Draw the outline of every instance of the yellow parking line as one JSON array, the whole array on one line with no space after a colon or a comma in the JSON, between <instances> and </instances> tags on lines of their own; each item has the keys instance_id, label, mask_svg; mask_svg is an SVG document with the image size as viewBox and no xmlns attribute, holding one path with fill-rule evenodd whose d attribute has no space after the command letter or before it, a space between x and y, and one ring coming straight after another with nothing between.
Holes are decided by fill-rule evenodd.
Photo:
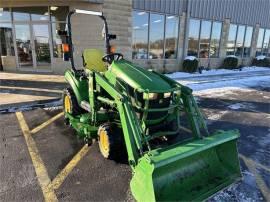
<instances>
[{"instance_id":1,"label":"yellow parking line","mask_svg":"<svg viewBox=\"0 0 270 202\"><path fill-rule=\"evenodd\" d=\"M84 145L82 148L73 158L65 167L53 180L51 183L51 187L56 190L57 189L59 188L69 174L79 162L87 153L89 151L89 147L88 145Z\"/></svg>"},{"instance_id":2,"label":"yellow parking line","mask_svg":"<svg viewBox=\"0 0 270 202\"><path fill-rule=\"evenodd\" d=\"M242 158L244 160L250 161L251 163L256 165L256 166L261 168L269 172L270 172L270 168L257 162L256 162L253 160L249 158L244 156L245 155L239 154L240 158Z\"/></svg>"},{"instance_id":3,"label":"yellow parking line","mask_svg":"<svg viewBox=\"0 0 270 202\"><path fill-rule=\"evenodd\" d=\"M258 173L256 170L256 165L262 165L257 163L256 162L249 158L244 156L245 155L239 154L240 158L244 161L247 167L255 176L256 183L260 189L262 193L266 200L266 201L270 201L270 197L269 193L270 191L265 183L263 179Z\"/></svg>"},{"instance_id":4,"label":"yellow parking line","mask_svg":"<svg viewBox=\"0 0 270 202\"><path fill-rule=\"evenodd\" d=\"M36 133L50 124L65 114L62 112L58 114L45 122L35 128L31 130L31 133L34 134Z\"/></svg>"},{"instance_id":5,"label":"yellow parking line","mask_svg":"<svg viewBox=\"0 0 270 202\"><path fill-rule=\"evenodd\" d=\"M16 112L16 115L19 123L26 142L30 156L32 160L38 180L42 190L44 198L46 202L51 202L58 201L58 200L53 189L49 186L51 182L50 177L49 179L48 173L44 164L40 156L37 148L35 142L31 136L31 133L27 124L21 112Z\"/></svg>"}]
</instances>

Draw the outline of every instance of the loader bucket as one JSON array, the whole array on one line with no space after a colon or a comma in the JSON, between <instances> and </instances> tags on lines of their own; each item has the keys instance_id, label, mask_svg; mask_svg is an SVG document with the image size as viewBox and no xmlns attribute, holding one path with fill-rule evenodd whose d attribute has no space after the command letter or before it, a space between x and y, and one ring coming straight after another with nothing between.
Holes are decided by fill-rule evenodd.
<instances>
[{"instance_id":1,"label":"loader bucket","mask_svg":"<svg viewBox=\"0 0 270 202\"><path fill-rule=\"evenodd\" d=\"M211 136L201 139L177 145L173 145L168 148L153 150L140 159L134 171L134 174L130 184L133 195L137 201L196 201L205 199L234 182L240 179L241 175L238 158L236 141L239 136L238 131L218 131Z\"/></svg>"}]
</instances>

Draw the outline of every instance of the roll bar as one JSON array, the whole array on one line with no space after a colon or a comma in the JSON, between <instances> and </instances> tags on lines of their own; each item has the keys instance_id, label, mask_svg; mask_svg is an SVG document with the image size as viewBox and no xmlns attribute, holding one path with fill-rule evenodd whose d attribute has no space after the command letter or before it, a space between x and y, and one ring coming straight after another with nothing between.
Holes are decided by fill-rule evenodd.
<instances>
[{"instance_id":1,"label":"roll bar","mask_svg":"<svg viewBox=\"0 0 270 202\"><path fill-rule=\"evenodd\" d=\"M71 66L74 71L76 71L75 65L74 63L73 50L72 33L71 20L71 16L74 14L84 14L98 16L102 19L104 23L105 33L105 38L106 54L110 54L111 53L110 48L111 50L110 41L111 39L115 39L116 37L116 35L109 34L108 31L108 25L106 19L103 14L102 12L92 11L78 9L74 9L68 13L66 21L67 24L66 31L62 32L63 31L58 32L60 36L61 35L65 35L66 37L69 49L68 55L66 58L64 55L64 59L70 59L71 63Z\"/></svg>"}]
</instances>

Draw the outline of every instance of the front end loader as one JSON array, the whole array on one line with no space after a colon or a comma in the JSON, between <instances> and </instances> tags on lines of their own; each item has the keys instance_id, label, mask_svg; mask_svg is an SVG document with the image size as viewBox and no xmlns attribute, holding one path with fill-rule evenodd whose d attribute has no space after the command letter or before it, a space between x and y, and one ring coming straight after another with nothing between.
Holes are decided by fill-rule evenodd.
<instances>
[{"instance_id":1,"label":"front end loader","mask_svg":"<svg viewBox=\"0 0 270 202\"><path fill-rule=\"evenodd\" d=\"M130 184L131 191L134 197L138 201L188 201L203 200L241 178L237 148L237 141L239 134L237 130L231 130L227 131L219 130L209 134L206 124L193 96L191 89L178 83L162 74L142 68L125 59L122 54L113 52L109 41L117 37L108 33L108 26L105 18L101 12L88 11L76 9L70 12L67 18L67 30L59 32L67 43L64 54L65 59L71 61L71 70L65 71L65 77L70 87L65 89L63 95L63 105L65 116L65 122L73 127L77 132L78 136L84 139L90 145L94 139L98 140L100 151L105 158L112 159L117 159L126 155L133 174ZM92 49L87 49L82 52L84 69L79 71L74 65L71 23L70 24L72 14L86 14L98 16L104 23L103 33L105 40L106 55L102 50Z\"/></svg>"}]
</instances>

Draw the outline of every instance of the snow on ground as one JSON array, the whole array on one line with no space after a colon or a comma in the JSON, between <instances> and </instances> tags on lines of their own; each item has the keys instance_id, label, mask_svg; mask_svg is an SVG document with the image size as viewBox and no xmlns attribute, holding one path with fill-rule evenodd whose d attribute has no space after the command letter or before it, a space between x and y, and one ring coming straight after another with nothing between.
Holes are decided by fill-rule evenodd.
<instances>
[{"instance_id":1,"label":"snow on ground","mask_svg":"<svg viewBox=\"0 0 270 202\"><path fill-rule=\"evenodd\" d=\"M203 95L205 97L212 97L213 94L216 98L220 97L224 97L225 95L231 98L233 100L232 95L236 95L238 91L244 92L247 93L251 93L252 91L252 89L237 87L222 87L224 88L220 88L206 89L198 91L194 91L193 95Z\"/></svg>"},{"instance_id":2,"label":"snow on ground","mask_svg":"<svg viewBox=\"0 0 270 202\"><path fill-rule=\"evenodd\" d=\"M236 104L229 105L228 108L231 109L235 110L242 109L251 109L255 107L251 104L249 103L234 103Z\"/></svg>"},{"instance_id":3,"label":"snow on ground","mask_svg":"<svg viewBox=\"0 0 270 202\"><path fill-rule=\"evenodd\" d=\"M226 58L238 58L234 55L227 55Z\"/></svg>"},{"instance_id":4,"label":"snow on ground","mask_svg":"<svg viewBox=\"0 0 270 202\"><path fill-rule=\"evenodd\" d=\"M176 72L169 74L167 74L165 75L173 79L177 79L191 77L201 77L210 75L214 75L231 74L236 74L244 72L264 71L270 71L270 68L266 67L258 67L253 66L249 67L243 67L241 71L237 70L219 69L211 69L207 71L208 70L203 70L201 74L197 72L192 74L184 72Z\"/></svg>"},{"instance_id":5,"label":"snow on ground","mask_svg":"<svg viewBox=\"0 0 270 202\"><path fill-rule=\"evenodd\" d=\"M176 80L180 83L184 85L186 85L195 91L197 91L221 88L228 87L235 87L246 88L251 87L258 86L258 84L265 81L266 82L270 81L270 74L266 76L254 77L245 78L241 79L241 78L230 80L222 80L222 77L220 81L203 83L195 83L183 82Z\"/></svg>"},{"instance_id":6,"label":"snow on ground","mask_svg":"<svg viewBox=\"0 0 270 202\"><path fill-rule=\"evenodd\" d=\"M242 180L244 183L237 183L233 184L226 189L217 193L211 200L210 198L210 202L215 201L221 201L225 202L238 201L252 202L257 201L263 201L263 199L261 196L260 197L256 191L252 192L245 190L248 189L244 186L242 185L245 183L251 189L255 188L256 182L254 174L251 173L245 170L245 171L242 172L243 177Z\"/></svg>"},{"instance_id":7,"label":"snow on ground","mask_svg":"<svg viewBox=\"0 0 270 202\"><path fill-rule=\"evenodd\" d=\"M186 59L184 60L189 60L193 61L194 60L198 60L196 57L192 56L188 56L184 58Z\"/></svg>"},{"instance_id":8,"label":"snow on ground","mask_svg":"<svg viewBox=\"0 0 270 202\"><path fill-rule=\"evenodd\" d=\"M203 71L203 74L191 74L183 72L177 72L172 74L168 74L169 77L175 80L180 83L189 87L195 91L202 91L206 90L209 94L209 89L213 89L215 91L219 88L218 92L221 88L247 88L257 86L264 82L270 85L270 68L244 67L242 71L219 69L217 70ZM224 77L225 74L229 74L231 77ZM259 71L260 75L255 75ZM254 77L252 74L249 73L254 73Z\"/></svg>"},{"instance_id":9,"label":"snow on ground","mask_svg":"<svg viewBox=\"0 0 270 202\"><path fill-rule=\"evenodd\" d=\"M219 120L226 114L229 112L227 111L217 111L219 112L215 111L206 117L208 118L206 119L214 121Z\"/></svg>"},{"instance_id":10,"label":"snow on ground","mask_svg":"<svg viewBox=\"0 0 270 202\"><path fill-rule=\"evenodd\" d=\"M259 60L263 60L267 57L263 55L259 55L261 56L257 56L256 59Z\"/></svg>"}]
</instances>

